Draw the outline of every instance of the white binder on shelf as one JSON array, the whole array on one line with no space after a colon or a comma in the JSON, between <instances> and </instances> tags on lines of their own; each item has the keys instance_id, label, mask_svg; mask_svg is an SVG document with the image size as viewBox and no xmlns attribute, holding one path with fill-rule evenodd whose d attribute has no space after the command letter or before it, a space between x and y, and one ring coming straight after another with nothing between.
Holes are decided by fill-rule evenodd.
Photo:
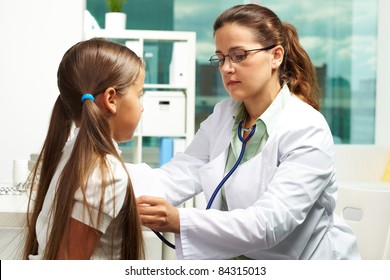
<instances>
[{"instance_id":1,"label":"white binder on shelf","mask_svg":"<svg viewBox=\"0 0 390 280\"><path fill-rule=\"evenodd\" d=\"M185 42L174 42L173 45L172 54L172 58L169 71L170 73L169 78L169 82L171 85L180 86L185 86L187 83L188 75L187 71L188 67L187 63L187 59L185 59L187 56L188 48L188 44Z\"/></svg>"}]
</instances>

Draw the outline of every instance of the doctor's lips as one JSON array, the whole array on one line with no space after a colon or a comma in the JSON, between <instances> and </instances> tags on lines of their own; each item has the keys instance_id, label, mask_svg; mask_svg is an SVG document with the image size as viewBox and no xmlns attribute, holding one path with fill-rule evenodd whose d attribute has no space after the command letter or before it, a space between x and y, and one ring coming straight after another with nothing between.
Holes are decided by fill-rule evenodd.
<instances>
[{"instance_id":1,"label":"doctor's lips","mask_svg":"<svg viewBox=\"0 0 390 280\"><path fill-rule=\"evenodd\" d=\"M230 81L227 81L226 85L227 83L227 86L234 85L240 83L240 81L228 80Z\"/></svg>"}]
</instances>

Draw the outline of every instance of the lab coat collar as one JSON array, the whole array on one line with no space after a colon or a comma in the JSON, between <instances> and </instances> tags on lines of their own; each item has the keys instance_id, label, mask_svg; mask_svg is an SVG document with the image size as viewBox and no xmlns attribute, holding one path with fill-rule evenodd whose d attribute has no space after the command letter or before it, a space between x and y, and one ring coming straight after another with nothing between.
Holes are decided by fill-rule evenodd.
<instances>
[{"instance_id":1,"label":"lab coat collar","mask_svg":"<svg viewBox=\"0 0 390 280\"><path fill-rule=\"evenodd\" d=\"M260 117L261 120L265 123L267 130L269 136L274 128L278 118L283 110L287 102L288 98L291 94L287 84L284 84L282 88L273 101L270 105Z\"/></svg>"}]
</instances>

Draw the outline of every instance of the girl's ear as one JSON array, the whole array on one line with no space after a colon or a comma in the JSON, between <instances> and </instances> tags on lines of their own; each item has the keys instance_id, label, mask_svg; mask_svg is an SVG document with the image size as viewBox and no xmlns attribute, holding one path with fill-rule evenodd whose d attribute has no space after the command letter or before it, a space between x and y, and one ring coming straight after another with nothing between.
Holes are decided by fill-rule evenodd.
<instances>
[{"instance_id":1,"label":"girl's ear","mask_svg":"<svg viewBox=\"0 0 390 280\"><path fill-rule=\"evenodd\" d=\"M276 47L272 49L272 53L273 57L272 58L272 65L273 69L277 69L282 64L284 57L284 49L281 45L277 45Z\"/></svg>"},{"instance_id":2,"label":"girl's ear","mask_svg":"<svg viewBox=\"0 0 390 280\"><path fill-rule=\"evenodd\" d=\"M102 105L106 110L112 114L116 114L117 106L117 99L118 95L116 91L113 87L109 87L104 91L102 101Z\"/></svg>"}]
</instances>

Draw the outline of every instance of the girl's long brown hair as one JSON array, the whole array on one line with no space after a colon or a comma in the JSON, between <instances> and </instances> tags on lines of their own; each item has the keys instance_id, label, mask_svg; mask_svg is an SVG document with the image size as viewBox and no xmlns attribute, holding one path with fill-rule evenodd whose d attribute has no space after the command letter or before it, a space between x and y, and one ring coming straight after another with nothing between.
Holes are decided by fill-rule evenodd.
<instances>
[{"instance_id":1,"label":"girl's long brown hair","mask_svg":"<svg viewBox=\"0 0 390 280\"><path fill-rule=\"evenodd\" d=\"M107 117L93 101L87 100L81 103L81 94L88 93L95 95L102 93L109 87L114 87L118 94L124 94L128 88L136 79L144 67L142 60L129 49L119 44L101 39L95 38L75 44L66 52L59 66L57 77L60 94L54 105L47 135L36 165L32 174L32 186L37 185L37 191L35 200L29 204L29 209L33 204L31 214L28 218L28 233L23 258L28 259L29 254L38 254L38 243L35 229L38 216L41 211L48 188L61 158L63 148L70 135L72 123L79 123L79 132L72 153L59 178L51 216L53 223L43 257L45 259L55 259L58 251L60 242L69 225L75 193L79 187L85 193L88 179L97 166L102 174L101 185L101 202L102 206L106 187L114 185L115 180L106 160L106 155L111 155L121 162L128 177L128 187L124 204L122 209L113 209L120 211L122 234L121 259L144 259L144 251L142 233L137 211L135 198L129 176L122 160L115 147L113 142ZM41 171L38 179L37 172L41 164ZM85 202L85 209L90 213L89 207ZM101 212L98 218L98 223L102 216Z\"/></svg>"},{"instance_id":2,"label":"girl's long brown hair","mask_svg":"<svg viewBox=\"0 0 390 280\"><path fill-rule=\"evenodd\" d=\"M315 69L308 55L299 42L297 31L294 26L288 23L282 23L275 13L267 8L256 4L247 4L245 5L237 5L223 12L216 20L214 24L214 33L226 23L235 23L251 29L258 42L264 46L281 45L285 51L285 56L282 64L279 68L279 80L280 84L287 83L292 93L293 93L319 111L319 102L318 98L320 91L316 75Z\"/></svg>"}]
</instances>

